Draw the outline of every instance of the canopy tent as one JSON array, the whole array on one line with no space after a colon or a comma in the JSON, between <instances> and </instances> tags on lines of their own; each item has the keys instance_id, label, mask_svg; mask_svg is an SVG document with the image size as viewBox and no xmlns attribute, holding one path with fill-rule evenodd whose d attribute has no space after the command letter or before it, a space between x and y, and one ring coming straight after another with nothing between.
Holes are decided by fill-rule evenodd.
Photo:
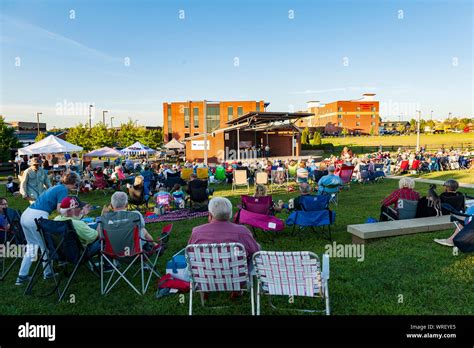
<instances>
[{"instance_id":1,"label":"canopy tent","mask_svg":"<svg viewBox=\"0 0 474 348\"><path fill-rule=\"evenodd\" d=\"M128 155L145 154L152 154L156 152L156 150L152 149L149 147L144 145L139 142L135 142L135 143L121 150L122 154Z\"/></svg>"},{"instance_id":2,"label":"canopy tent","mask_svg":"<svg viewBox=\"0 0 474 348\"><path fill-rule=\"evenodd\" d=\"M179 142L174 138L166 144L165 143L164 148L169 149L184 149L185 147L185 145Z\"/></svg>"},{"instance_id":3,"label":"canopy tent","mask_svg":"<svg viewBox=\"0 0 474 348\"><path fill-rule=\"evenodd\" d=\"M63 153L78 152L83 150L83 148L70 143L53 135L50 135L42 140L26 147L18 149L19 156L20 155L48 154L59 153Z\"/></svg>"},{"instance_id":4,"label":"canopy tent","mask_svg":"<svg viewBox=\"0 0 474 348\"><path fill-rule=\"evenodd\" d=\"M124 155L119 151L115 149L108 147L104 147L92 151L84 155L84 156L91 157L116 157L120 157Z\"/></svg>"}]
</instances>

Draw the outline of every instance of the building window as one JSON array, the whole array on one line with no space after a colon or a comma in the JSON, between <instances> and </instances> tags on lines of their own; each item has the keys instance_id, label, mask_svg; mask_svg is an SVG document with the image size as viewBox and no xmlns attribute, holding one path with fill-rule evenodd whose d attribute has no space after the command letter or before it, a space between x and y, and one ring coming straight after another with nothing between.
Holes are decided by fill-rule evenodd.
<instances>
[{"instance_id":1,"label":"building window","mask_svg":"<svg viewBox=\"0 0 474 348\"><path fill-rule=\"evenodd\" d=\"M198 128L199 126L199 108L195 107L193 109L193 118L194 128Z\"/></svg>"},{"instance_id":2,"label":"building window","mask_svg":"<svg viewBox=\"0 0 474 348\"><path fill-rule=\"evenodd\" d=\"M191 135L189 133L185 133L184 136L186 138L187 138Z\"/></svg>"},{"instance_id":3,"label":"building window","mask_svg":"<svg viewBox=\"0 0 474 348\"><path fill-rule=\"evenodd\" d=\"M357 113L356 118L360 118L360 114L358 114Z\"/></svg>"},{"instance_id":4,"label":"building window","mask_svg":"<svg viewBox=\"0 0 474 348\"><path fill-rule=\"evenodd\" d=\"M256 104L256 111L259 112L260 110L260 104L258 101Z\"/></svg>"},{"instance_id":5,"label":"building window","mask_svg":"<svg viewBox=\"0 0 474 348\"><path fill-rule=\"evenodd\" d=\"M233 107L231 106L229 106L227 111L228 115L228 121L231 121L233 117Z\"/></svg>"},{"instance_id":6,"label":"building window","mask_svg":"<svg viewBox=\"0 0 474 348\"><path fill-rule=\"evenodd\" d=\"M338 107L338 111L341 112L343 111L343 108L342 107Z\"/></svg>"},{"instance_id":7,"label":"building window","mask_svg":"<svg viewBox=\"0 0 474 348\"><path fill-rule=\"evenodd\" d=\"M356 111L360 111L360 107L359 105L356 109Z\"/></svg>"},{"instance_id":8,"label":"building window","mask_svg":"<svg viewBox=\"0 0 474 348\"><path fill-rule=\"evenodd\" d=\"M190 126L190 111L188 107L185 107L184 110L184 128L189 128Z\"/></svg>"},{"instance_id":9,"label":"building window","mask_svg":"<svg viewBox=\"0 0 474 348\"><path fill-rule=\"evenodd\" d=\"M168 104L167 110L168 124L168 133L171 134L172 132L172 119L171 104Z\"/></svg>"},{"instance_id":10,"label":"building window","mask_svg":"<svg viewBox=\"0 0 474 348\"><path fill-rule=\"evenodd\" d=\"M340 121L338 124L339 127L342 127L343 125L342 121L341 123Z\"/></svg>"},{"instance_id":11,"label":"building window","mask_svg":"<svg viewBox=\"0 0 474 348\"><path fill-rule=\"evenodd\" d=\"M375 119L376 115L374 114L372 114L371 117L373 119Z\"/></svg>"},{"instance_id":12,"label":"building window","mask_svg":"<svg viewBox=\"0 0 474 348\"><path fill-rule=\"evenodd\" d=\"M243 115L243 107L239 106L237 109L237 115L238 117Z\"/></svg>"},{"instance_id":13,"label":"building window","mask_svg":"<svg viewBox=\"0 0 474 348\"><path fill-rule=\"evenodd\" d=\"M360 122L356 122L356 126L360 126Z\"/></svg>"},{"instance_id":14,"label":"building window","mask_svg":"<svg viewBox=\"0 0 474 348\"><path fill-rule=\"evenodd\" d=\"M171 141L173 137L172 133L168 133L168 141Z\"/></svg>"},{"instance_id":15,"label":"building window","mask_svg":"<svg viewBox=\"0 0 474 348\"><path fill-rule=\"evenodd\" d=\"M210 132L215 130L219 128L220 126L220 106L218 105L208 105L207 108L207 131Z\"/></svg>"},{"instance_id":16,"label":"building window","mask_svg":"<svg viewBox=\"0 0 474 348\"><path fill-rule=\"evenodd\" d=\"M196 132L192 135L196 136L200 134L199 132Z\"/></svg>"},{"instance_id":17,"label":"building window","mask_svg":"<svg viewBox=\"0 0 474 348\"><path fill-rule=\"evenodd\" d=\"M372 106L371 110L374 111L376 111L376 107L374 106Z\"/></svg>"},{"instance_id":18,"label":"building window","mask_svg":"<svg viewBox=\"0 0 474 348\"><path fill-rule=\"evenodd\" d=\"M341 119L343 118L342 114L338 114L338 118Z\"/></svg>"},{"instance_id":19,"label":"building window","mask_svg":"<svg viewBox=\"0 0 474 348\"><path fill-rule=\"evenodd\" d=\"M371 125L374 126L375 126L375 122L371 122Z\"/></svg>"}]
</instances>

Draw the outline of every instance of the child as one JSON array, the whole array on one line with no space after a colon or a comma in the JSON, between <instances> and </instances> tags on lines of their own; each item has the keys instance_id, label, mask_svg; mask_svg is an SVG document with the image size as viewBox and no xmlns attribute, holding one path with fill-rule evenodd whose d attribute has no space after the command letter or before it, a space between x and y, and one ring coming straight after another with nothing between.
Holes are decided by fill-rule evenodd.
<instances>
[{"instance_id":1,"label":"child","mask_svg":"<svg viewBox=\"0 0 474 348\"><path fill-rule=\"evenodd\" d=\"M13 182L13 178L12 176L8 176L6 185L8 192L15 196L19 195L19 184L15 182Z\"/></svg>"},{"instance_id":2,"label":"child","mask_svg":"<svg viewBox=\"0 0 474 348\"><path fill-rule=\"evenodd\" d=\"M185 207L185 194L182 190L181 186L179 184L175 184L171 192L174 202L176 208L181 209Z\"/></svg>"},{"instance_id":3,"label":"child","mask_svg":"<svg viewBox=\"0 0 474 348\"><path fill-rule=\"evenodd\" d=\"M165 213L165 211L169 212L170 210L170 203L171 197L169 193L167 192L165 187L161 187L159 192L154 195L156 204L155 209L155 214L157 215L161 215Z\"/></svg>"}]
</instances>

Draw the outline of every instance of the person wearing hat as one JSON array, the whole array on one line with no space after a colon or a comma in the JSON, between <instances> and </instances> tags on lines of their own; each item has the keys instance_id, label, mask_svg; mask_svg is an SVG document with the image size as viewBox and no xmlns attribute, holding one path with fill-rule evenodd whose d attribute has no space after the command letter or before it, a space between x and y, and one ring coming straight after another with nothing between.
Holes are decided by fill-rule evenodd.
<instances>
[{"instance_id":1,"label":"person wearing hat","mask_svg":"<svg viewBox=\"0 0 474 348\"><path fill-rule=\"evenodd\" d=\"M98 253L100 249L100 241L98 238L98 234L97 230L92 228L85 222L81 220L82 218L88 211L87 205L74 196L68 196L63 199L60 204L59 215L54 218L55 221L62 221L71 220L75 231L82 245L87 248L87 255L90 257Z\"/></svg>"},{"instance_id":2,"label":"person wearing hat","mask_svg":"<svg viewBox=\"0 0 474 348\"><path fill-rule=\"evenodd\" d=\"M37 248L39 247L42 253L45 248L43 241L37 229L35 219L43 218L48 219L49 215L55 210L60 211L61 202L68 196L69 191L76 191L80 183L80 178L74 171L63 175L59 184L50 188L38 196L36 201L29 206L22 214L20 221L27 243L27 251L23 258L15 285L21 285L29 281L30 277L28 275L32 262L36 257ZM53 275L50 267L44 267L44 279L50 279ZM91 207L85 206L82 213L86 215Z\"/></svg>"},{"instance_id":3,"label":"person wearing hat","mask_svg":"<svg viewBox=\"0 0 474 348\"><path fill-rule=\"evenodd\" d=\"M21 178L20 187L20 193L22 197L30 201L30 204L34 202L41 194L51 187L51 183L47 174L45 170L40 166L40 162L37 157L32 158L30 163L30 167L26 170Z\"/></svg>"}]
</instances>

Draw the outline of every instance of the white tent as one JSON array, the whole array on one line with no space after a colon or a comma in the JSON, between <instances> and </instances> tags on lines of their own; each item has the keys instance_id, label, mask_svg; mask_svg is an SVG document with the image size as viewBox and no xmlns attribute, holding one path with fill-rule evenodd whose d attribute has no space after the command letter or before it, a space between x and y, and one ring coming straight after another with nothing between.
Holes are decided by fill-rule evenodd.
<instances>
[{"instance_id":1,"label":"white tent","mask_svg":"<svg viewBox=\"0 0 474 348\"><path fill-rule=\"evenodd\" d=\"M165 143L164 148L169 149L184 149L185 147L185 145L179 142L174 138L166 144Z\"/></svg>"},{"instance_id":2,"label":"white tent","mask_svg":"<svg viewBox=\"0 0 474 348\"><path fill-rule=\"evenodd\" d=\"M137 142L121 150L122 153L126 155L148 154L152 154L156 152L156 150L154 150L149 147L144 145L139 142Z\"/></svg>"},{"instance_id":3,"label":"white tent","mask_svg":"<svg viewBox=\"0 0 474 348\"><path fill-rule=\"evenodd\" d=\"M84 155L84 156L91 157L118 157L122 156L122 153L118 150L112 148L106 147L102 147L104 148L97 149L90 152Z\"/></svg>"},{"instance_id":4,"label":"white tent","mask_svg":"<svg viewBox=\"0 0 474 348\"><path fill-rule=\"evenodd\" d=\"M21 155L47 154L58 153L63 153L78 152L83 150L83 148L70 143L57 137L53 135L50 135L42 140L24 148L17 149L20 156Z\"/></svg>"}]
</instances>

